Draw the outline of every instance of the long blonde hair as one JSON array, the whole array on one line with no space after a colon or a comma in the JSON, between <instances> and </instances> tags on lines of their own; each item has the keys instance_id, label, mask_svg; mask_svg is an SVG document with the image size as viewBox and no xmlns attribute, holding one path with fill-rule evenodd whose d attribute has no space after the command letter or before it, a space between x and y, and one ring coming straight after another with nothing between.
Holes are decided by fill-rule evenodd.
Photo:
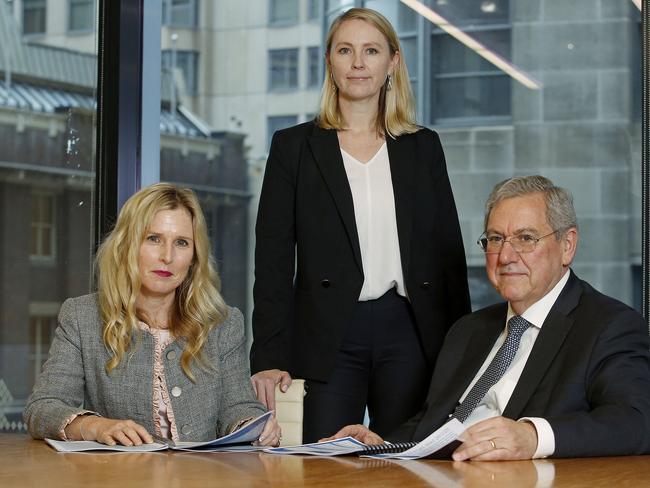
<instances>
[{"instance_id":1,"label":"long blonde hair","mask_svg":"<svg viewBox=\"0 0 650 488\"><path fill-rule=\"evenodd\" d=\"M421 128L416 125L415 105L407 68L403 58L400 44L397 34L388 20L381 14L371 9L363 8L351 8L335 19L330 27L326 40L326 55L328 59L332 45L333 37L344 21L356 19L365 21L377 29L386 38L392 56L399 52L398 60L392 75L392 89L388 90L388 81L381 87L376 124L378 133L390 136L394 138L403 134L416 132ZM338 90L334 82L329 60L326 64L326 70L321 93L320 110L316 121L321 128L341 130L345 128L344 123L338 102Z\"/></svg>"},{"instance_id":2,"label":"long blonde hair","mask_svg":"<svg viewBox=\"0 0 650 488\"><path fill-rule=\"evenodd\" d=\"M185 208L191 214L194 236L194 257L186 278L177 289L171 319L170 330L174 336L184 338L186 343L181 359L181 366L185 374L193 381L194 377L190 369L192 361L196 360L200 366L207 366L202 353L202 349L212 328L224 321L227 315L227 308L219 292L220 282L211 253L206 223L198 200L193 191L166 183L158 183L142 189L130 197L121 210L114 228L99 247L95 261L98 278L98 292L100 313L103 321L103 342L112 356L105 366L109 373L120 364L134 337L140 337L138 321L144 317L139 316L135 303L140 291L141 283L138 262L140 247L157 211Z\"/></svg>"}]
</instances>

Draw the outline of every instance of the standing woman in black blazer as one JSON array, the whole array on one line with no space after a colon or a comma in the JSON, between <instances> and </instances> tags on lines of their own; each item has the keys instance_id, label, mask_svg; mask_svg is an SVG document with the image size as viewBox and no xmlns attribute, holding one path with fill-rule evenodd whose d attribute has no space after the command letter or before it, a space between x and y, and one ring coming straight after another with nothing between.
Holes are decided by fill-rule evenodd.
<instances>
[{"instance_id":1,"label":"standing woman in black blazer","mask_svg":"<svg viewBox=\"0 0 650 488\"><path fill-rule=\"evenodd\" d=\"M268 158L257 218L253 326L254 340L251 353L252 380L259 399L270 408L274 408L274 388L278 384L285 390L293 376L307 379L303 441L313 442L348 424L361 422L367 405L371 429L384 435L417 412L426 396L431 371L446 332L457 319L470 311L465 257L456 210L438 134L415 125L414 104L408 76L394 29L382 15L370 9L352 8L332 23L326 42L326 76L317 120L274 133Z\"/></svg>"}]
</instances>

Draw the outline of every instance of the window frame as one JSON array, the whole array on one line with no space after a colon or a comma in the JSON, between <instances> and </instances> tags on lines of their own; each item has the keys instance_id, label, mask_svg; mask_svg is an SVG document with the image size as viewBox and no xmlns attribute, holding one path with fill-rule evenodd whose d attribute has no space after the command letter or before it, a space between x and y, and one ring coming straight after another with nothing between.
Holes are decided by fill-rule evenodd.
<instances>
[{"instance_id":1,"label":"window frame","mask_svg":"<svg viewBox=\"0 0 650 488\"><path fill-rule=\"evenodd\" d=\"M322 55L320 46L308 46L306 49L307 60L306 65L306 89L317 89L322 86L321 73Z\"/></svg>"},{"instance_id":2,"label":"window frame","mask_svg":"<svg viewBox=\"0 0 650 488\"><path fill-rule=\"evenodd\" d=\"M57 199L55 193L44 190L32 190L31 195L30 230L30 247L29 260L35 263L51 263L56 262L57 254ZM44 199L48 199L49 203L51 218L50 222L41 221L35 222L33 218L34 212L34 205L38 205L39 208L38 213L40 214L41 206ZM49 229L49 244L50 254L43 253L44 242L43 233L44 229ZM33 235L36 230L36 252L33 252L34 248Z\"/></svg>"},{"instance_id":3,"label":"window frame","mask_svg":"<svg viewBox=\"0 0 650 488\"><path fill-rule=\"evenodd\" d=\"M287 92L299 88L299 67L300 63L299 56L299 48L294 47L290 48L268 49L268 92ZM282 64L283 78L284 82L278 85L274 80L273 72L274 70L274 55L280 54L291 55L293 59L286 57L281 60ZM289 79L287 83L287 78Z\"/></svg>"},{"instance_id":4,"label":"window frame","mask_svg":"<svg viewBox=\"0 0 650 488\"><path fill-rule=\"evenodd\" d=\"M274 27L284 27L296 25L300 22L300 0L268 0L268 25ZM295 16L288 18L281 18L274 15L277 11L280 2L292 2L295 6L289 11L295 12Z\"/></svg>"},{"instance_id":5,"label":"window frame","mask_svg":"<svg viewBox=\"0 0 650 488\"><path fill-rule=\"evenodd\" d=\"M67 30L68 32L73 34L80 33L92 33L94 30L94 23L96 20L95 6L96 2L93 0L68 0ZM73 27L73 10L80 7L80 6L84 7L90 6L92 9L91 19L90 17L91 22L89 26L79 27Z\"/></svg>"},{"instance_id":6,"label":"window frame","mask_svg":"<svg viewBox=\"0 0 650 488\"><path fill-rule=\"evenodd\" d=\"M437 99L436 91L440 80L453 79L459 80L472 79L484 80L491 77L509 77L496 67L488 71L484 70L478 71L456 71L443 73L435 72L435 63L431 62L430 84L429 91L430 96L429 105L429 124L443 127L473 125L497 125L509 123L512 119L512 106L510 106L509 113L502 115L483 115L435 117L434 109ZM512 22L507 23L483 24L476 26L468 26L462 30L469 33L484 32L509 31L509 47L512 47ZM435 49L435 38L442 39L446 36L450 38L449 34L438 28L431 27L430 33L432 50ZM507 96L512 97L512 82L509 78Z\"/></svg>"},{"instance_id":7,"label":"window frame","mask_svg":"<svg viewBox=\"0 0 650 488\"><path fill-rule=\"evenodd\" d=\"M162 25L164 26L176 28L194 28L198 26L199 10L199 4L198 0L184 0L185 3L181 5L174 5L174 0L162 0ZM174 20L174 13L184 9L188 12L189 22L178 22Z\"/></svg>"},{"instance_id":8,"label":"window frame","mask_svg":"<svg viewBox=\"0 0 650 488\"><path fill-rule=\"evenodd\" d=\"M21 29L22 35L27 37L44 35L47 31L47 0L22 0L21 9ZM42 11L42 29L28 32L25 31L25 20L27 11L33 12L36 11Z\"/></svg>"},{"instance_id":9,"label":"window frame","mask_svg":"<svg viewBox=\"0 0 650 488\"><path fill-rule=\"evenodd\" d=\"M192 50L182 50L176 49L176 68L181 70L183 74L185 83L185 87L189 96L196 96L198 93L199 61L199 52ZM166 49L161 51L161 70L172 70L171 62L172 49Z\"/></svg>"}]
</instances>

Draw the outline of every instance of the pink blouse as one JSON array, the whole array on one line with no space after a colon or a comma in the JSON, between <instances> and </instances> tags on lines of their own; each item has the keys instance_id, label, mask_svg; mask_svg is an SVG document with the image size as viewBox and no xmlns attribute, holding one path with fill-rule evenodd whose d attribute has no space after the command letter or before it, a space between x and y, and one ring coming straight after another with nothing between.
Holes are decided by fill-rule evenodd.
<instances>
[{"instance_id":1,"label":"pink blouse","mask_svg":"<svg viewBox=\"0 0 650 488\"><path fill-rule=\"evenodd\" d=\"M171 439L175 441L179 440L175 419L166 383L163 362L163 350L175 340L173 336L168 329L157 329L151 328L143 322L140 322L140 327L151 334L154 339L153 391L153 416L156 435L163 438Z\"/></svg>"}]
</instances>

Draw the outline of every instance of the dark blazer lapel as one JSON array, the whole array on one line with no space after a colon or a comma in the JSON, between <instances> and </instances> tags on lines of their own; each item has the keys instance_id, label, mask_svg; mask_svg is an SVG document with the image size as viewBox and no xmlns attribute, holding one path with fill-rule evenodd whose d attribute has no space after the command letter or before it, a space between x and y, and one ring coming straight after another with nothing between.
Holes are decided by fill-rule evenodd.
<instances>
[{"instance_id":1,"label":"dark blazer lapel","mask_svg":"<svg viewBox=\"0 0 650 488\"><path fill-rule=\"evenodd\" d=\"M573 324L573 320L567 316L578 304L582 291L579 281L572 272L569 280L546 318L522 373L510 399L503 413L505 417L516 419L520 417L523 410L550 366L564 341Z\"/></svg>"},{"instance_id":2,"label":"dark blazer lapel","mask_svg":"<svg viewBox=\"0 0 650 488\"><path fill-rule=\"evenodd\" d=\"M398 235L403 273L406 280L409 267L411 237L412 217L414 212L412 198L415 192L414 184L416 165L417 167L416 153L414 145L415 137L409 136L401 136L396 139L386 136L394 196Z\"/></svg>"},{"instance_id":3,"label":"dark blazer lapel","mask_svg":"<svg viewBox=\"0 0 650 488\"><path fill-rule=\"evenodd\" d=\"M505 327L505 321L507 310L507 304L503 304L503 307L497 307L499 311L488 316L477 316L478 322L472 335L468 342L467 346L459 359L461 362L454 383L455 385L451 396L458 402L462 395L469 385L484 362L499 336Z\"/></svg>"},{"instance_id":4,"label":"dark blazer lapel","mask_svg":"<svg viewBox=\"0 0 650 488\"><path fill-rule=\"evenodd\" d=\"M429 395L427 399L428 409L416 428L413 438L424 438L441 425L454 410L464 392L472 381L505 326L505 319L507 311L507 303L501 306L493 307L483 312L465 317L461 320L472 320L473 324L468 324L463 330L467 331L468 339L463 343L455 345L444 346L454 348L455 360L444 363L437 362Z\"/></svg>"},{"instance_id":5,"label":"dark blazer lapel","mask_svg":"<svg viewBox=\"0 0 650 488\"><path fill-rule=\"evenodd\" d=\"M352 247L355 260L360 270L363 270L359 241L356 225L353 198L341 154L337 136L335 130L326 130L315 126L313 134L308 140L315 160L320 170L324 180L335 202Z\"/></svg>"}]
</instances>

